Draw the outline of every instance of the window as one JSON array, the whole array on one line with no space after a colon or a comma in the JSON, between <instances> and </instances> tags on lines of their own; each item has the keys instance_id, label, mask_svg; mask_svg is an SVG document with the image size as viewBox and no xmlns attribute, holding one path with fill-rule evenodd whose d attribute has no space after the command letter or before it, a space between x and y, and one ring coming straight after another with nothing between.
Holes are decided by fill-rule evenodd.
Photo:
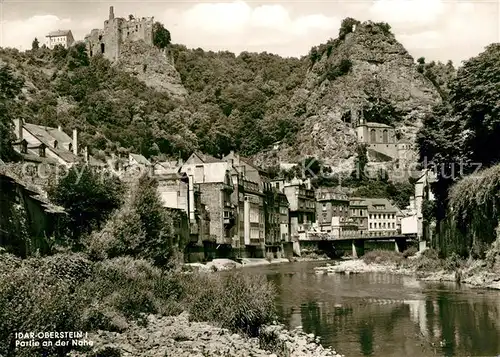
<instances>
[{"instance_id":1,"label":"window","mask_svg":"<svg viewBox=\"0 0 500 357\"><path fill-rule=\"evenodd\" d=\"M383 143L386 144L388 143L388 133L387 129L384 129L383 132Z\"/></svg>"},{"instance_id":2,"label":"window","mask_svg":"<svg viewBox=\"0 0 500 357\"><path fill-rule=\"evenodd\" d=\"M369 226L370 228L371 230L372 228L372 224L371 222Z\"/></svg>"},{"instance_id":3,"label":"window","mask_svg":"<svg viewBox=\"0 0 500 357\"><path fill-rule=\"evenodd\" d=\"M322 206L322 210L325 211L327 210L327 208L326 204L323 204Z\"/></svg>"},{"instance_id":4,"label":"window","mask_svg":"<svg viewBox=\"0 0 500 357\"><path fill-rule=\"evenodd\" d=\"M105 52L105 44L103 43L102 42L100 46L101 48L101 53L104 54Z\"/></svg>"},{"instance_id":5,"label":"window","mask_svg":"<svg viewBox=\"0 0 500 357\"><path fill-rule=\"evenodd\" d=\"M45 147L42 143L39 147L39 156L41 157L45 157Z\"/></svg>"},{"instance_id":6,"label":"window","mask_svg":"<svg viewBox=\"0 0 500 357\"><path fill-rule=\"evenodd\" d=\"M392 226L393 230L395 227L395 223L393 221Z\"/></svg>"},{"instance_id":7,"label":"window","mask_svg":"<svg viewBox=\"0 0 500 357\"><path fill-rule=\"evenodd\" d=\"M375 129L371 129L370 132L370 143L376 143L377 139L376 141L376 131Z\"/></svg>"}]
</instances>

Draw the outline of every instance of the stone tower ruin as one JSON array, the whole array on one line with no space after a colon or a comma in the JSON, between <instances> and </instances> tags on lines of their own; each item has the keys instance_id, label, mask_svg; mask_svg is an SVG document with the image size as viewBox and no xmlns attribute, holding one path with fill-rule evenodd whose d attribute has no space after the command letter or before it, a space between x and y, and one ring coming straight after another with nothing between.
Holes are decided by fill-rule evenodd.
<instances>
[{"instance_id":1,"label":"stone tower ruin","mask_svg":"<svg viewBox=\"0 0 500 357\"><path fill-rule=\"evenodd\" d=\"M153 45L153 29L154 17L143 18L137 19L132 17L128 19L119 17L115 17L114 11L114 7L110 6L108 19L104 23L103 29L94 29L85 37L85 41L88 53L90 57L100 54L111 61L115 61L119 59L120 53L121 44L127 41L137 41L141 40L148 44Z\"/></svg>"}]
</instances>

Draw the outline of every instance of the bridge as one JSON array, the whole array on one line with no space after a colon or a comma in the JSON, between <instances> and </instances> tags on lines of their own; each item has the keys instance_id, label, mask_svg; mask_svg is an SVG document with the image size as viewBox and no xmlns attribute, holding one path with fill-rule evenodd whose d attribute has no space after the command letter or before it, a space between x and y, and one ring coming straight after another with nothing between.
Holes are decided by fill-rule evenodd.
<instances>
[{"instance_id":1,"label":"bridge","mask_svg":"<svg viewBox=\"0 0 500 357\"><path fill-rule=\"evenodd\" d=\"M314 234L309 234L309 237L305 239L299 239L300 245L313 245L322 246L329 245L333 246L337 243L351 243L352 255L354 258L358 258L364 254L364 246L366 241L394 241L394 248L396 252L403 252L407 247L407 241L410 240L416 239L416 236L410 235L393 234L385 235L372 235L368 234L364 235L356 235L332 236L324 233Z\"/></svg>"}]
</instances>

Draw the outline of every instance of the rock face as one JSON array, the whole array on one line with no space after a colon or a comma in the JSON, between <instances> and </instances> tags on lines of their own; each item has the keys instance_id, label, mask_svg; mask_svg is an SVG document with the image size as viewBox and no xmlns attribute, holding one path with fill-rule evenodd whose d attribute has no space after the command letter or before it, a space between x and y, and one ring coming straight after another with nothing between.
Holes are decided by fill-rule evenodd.
<instances>
[{"instance_id":1,"label":"rock face","mask_svg":"<svg viewBox=\"0 0 500 357\"><path fill-rule=\"evenodd\" d=\"M414 142L416 133L422 124L422 119L432 106L440 102L441 97L433 83L418 71L413 58L397 40L393 34L382 26L368 21L359 25L342 39L335 39L312 50L318 55L309 55L310 67L302 88L296 91L290 102L305 108L304 123L292 148L284 147L271 155L280 157L282 161L296 162L298 157L315 156L329 162L344 159L354 155L356 143L356 136L351 124L352 112L357 113L370 109L382 102L387 103L399 113L400 120L394 124L399 137Z\"/></svg>"},{"instance_id":2,"label":"rock face","mask_svg":"<svg viewBox=\"0 0 500 357\"><path fill-rule=\"evenodd\" d=\"M196 357L211 356L244 357L248 356L261 357L284 355L291 357L306 356L310 357L333 356L339 356L334 351L320 347L314 335L307 335L299 331L295 332L287 332L282 325L267 326L263 331L260 338L249 339L232 333L225 329L217 328L204 323L190 322L188 314L184 313L176 317L165 317L149 315L147 319L147 327L141 327L135 324L130 326L124 333L101 331L87 337L93 344L93 351L99 356L150 357ZM74 351L69 355L74 357L87 355L80 352Z\"/></svg>"},{"instance_id":3,"label":"rock face","mask_svg":"<svg viewBox=\"0 0 500 357\"><path fill-rule=\"evenodd\" d=\"M130 42L124 42L121 48L119 59L116 64L120 69L134 74L137 78L156 90L169 93L173 97L180 100L186 100L187 92L183 85L179 74L169 59L168 52L162 51L141 41Z\"/></svg>"}]
</instances>

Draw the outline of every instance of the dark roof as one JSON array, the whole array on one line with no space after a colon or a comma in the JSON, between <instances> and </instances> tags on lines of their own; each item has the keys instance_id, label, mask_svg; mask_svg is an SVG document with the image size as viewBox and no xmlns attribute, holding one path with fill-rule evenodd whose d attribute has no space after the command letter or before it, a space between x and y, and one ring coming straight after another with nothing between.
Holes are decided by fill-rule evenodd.
<instances>
[{"instance_id":1,"label":"dark roof","mask_svg":"<svg viewBox=\"0 0 500 357\"><path fill-rule=\"evenodd\" d=\"M202 152L196 152L195 154L205 163L216 163L223 162L223 160L219 159L216 158L210 155L201 153Z\"/></svg>"},{"instance_id":2,"label":"dark roof","mask_svg":"<svg viewBox=\"0 0 500 357\"><path fill-rule=\"evenodd\" d=\"M386 124L373 122L367 122L360 125L366 125L368 127L388 128L394 129L393 127Z\"/></svg>"},{"instance_id":3,"label":"dark roof","mask_svg":"<svg viewBox=\"0 0 500 357\"><path fill-rule=\"evenodd\" d=\"M0 177L5 179L20 186L24 189L25 193L29 195L33 199L37 201L44 209L48 213L65 213L64 208L53 204L46 198L41 194L41 190L37 187L24 182L15 174L2 162L0 165Z\"/></svg>"},{"instance_id":4,"label":"dark roof","mask_svg":"<svg viewBox=\"0 0 500 357\"><path fill-rule=\"evenodd\" d=\"M68 135L61 131L57 129L33 124L28 123L24 123L23 127L39 140L41 142L46 145L47 149L48 149L67 162L76 162L80 159L72 152L61 147L54 148L54 143L57 139L59 145L60 144L73 141Z\"/></svg>"},{"instance_id":5,"label":"dark roof","mask_svg":"<svg viewBox=\"0 0 500 357\"><path fill-rule=\"evenodd\" d=\"M66 36L71 34L71 30L55 30L57 31L52 31L45 37L53 37Z\"/></svg>"},{"instance_id":6,"label":"dark roof","mask_svg":"<svg viewBox=\"0 0 500 357\"><path fill-rule=\"evenodd\" d=\"M397 208L391 204L389 200L384 198L368 198L367 201L369 205L368 206L368 212L394 213L399 212ZM380 209L375 208L375 206L384 206L384 208Z\"/></svg>"}]
</instances>

